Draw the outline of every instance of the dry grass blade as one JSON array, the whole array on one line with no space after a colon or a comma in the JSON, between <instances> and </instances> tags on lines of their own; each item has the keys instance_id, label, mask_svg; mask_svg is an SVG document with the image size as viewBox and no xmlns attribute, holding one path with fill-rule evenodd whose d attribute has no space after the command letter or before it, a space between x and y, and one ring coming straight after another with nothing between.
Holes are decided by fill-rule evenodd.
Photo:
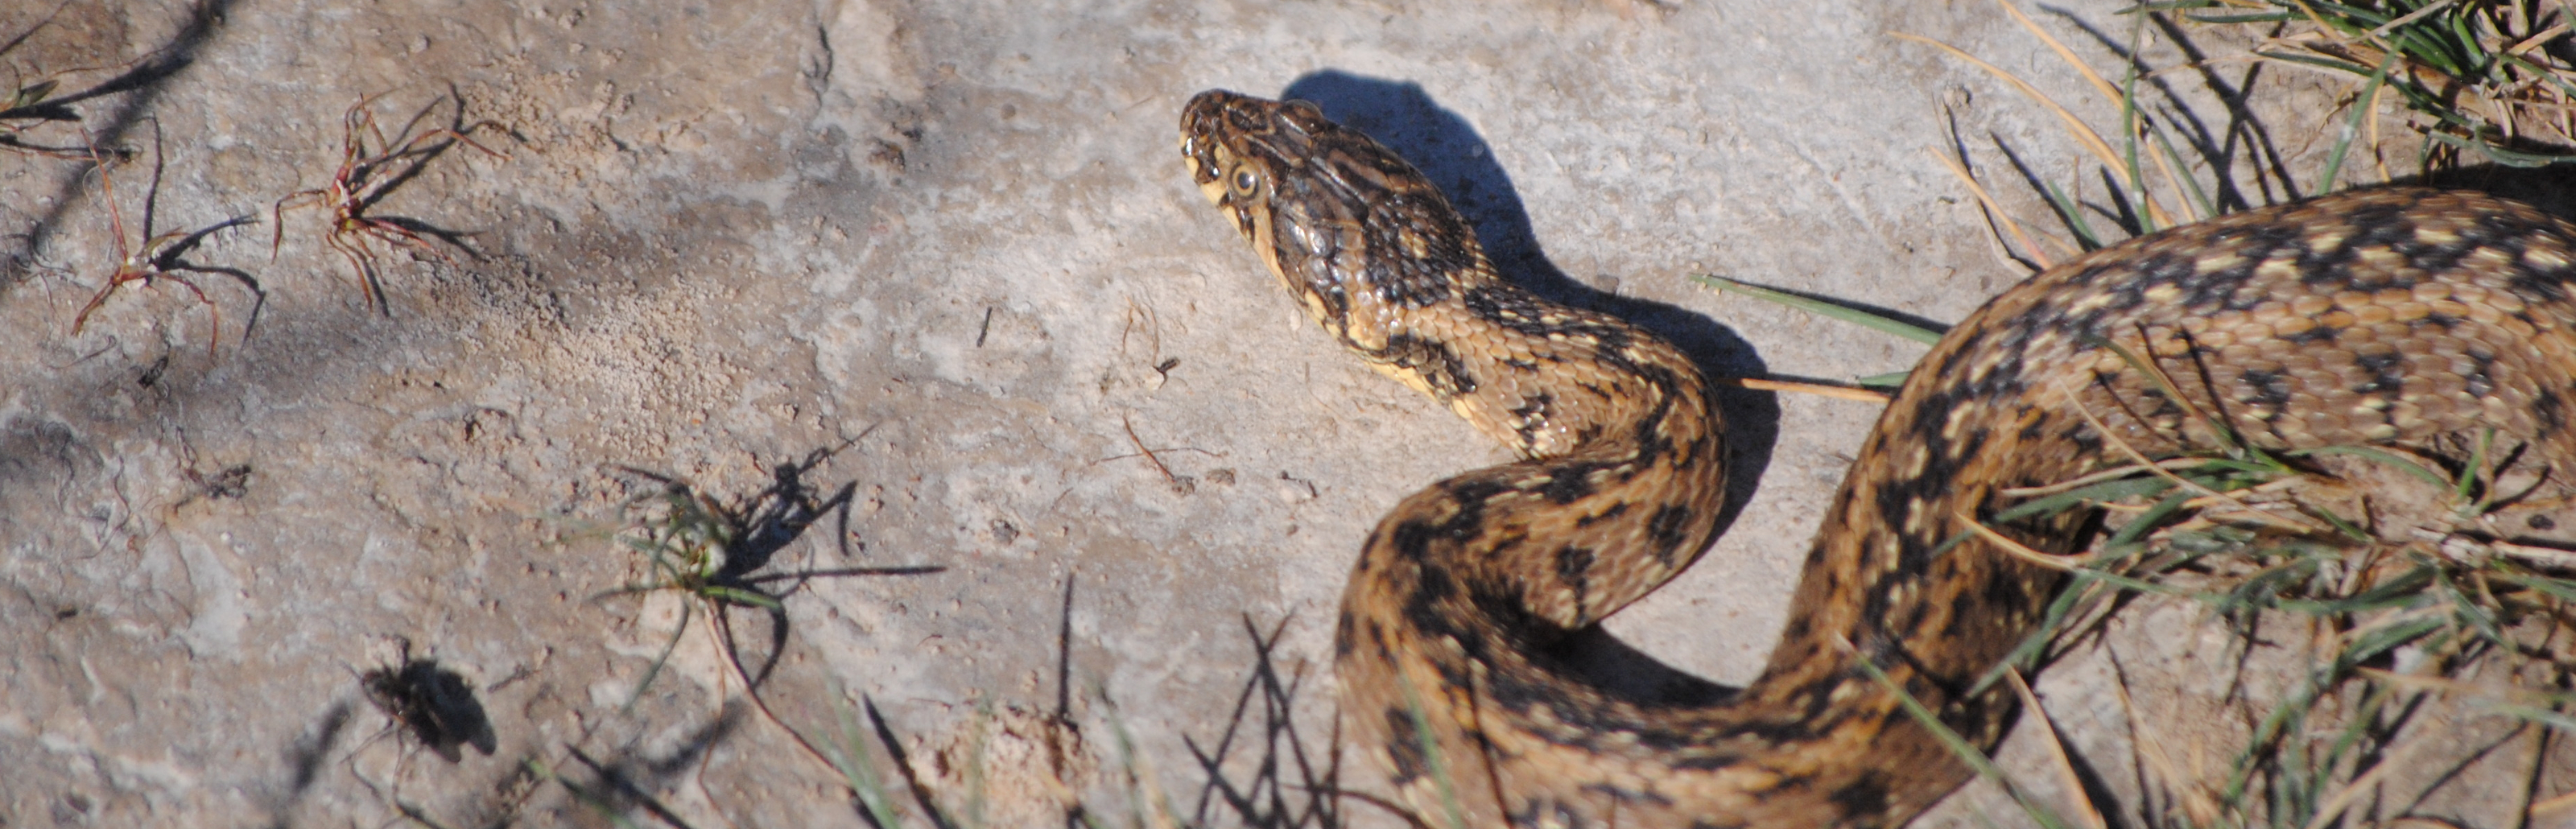
<instances>
[{"instance_id":1,"label":"dry grass blade","mask_svg":"<svg viewBox=\"0 0 2576 829\"><path fill-rule=\"evenodd\" d=\"M2513 45L2504 50L2505 54L2524 55L2539 48L2547 42L2568 34L2572 30L2568 22L2560 22Z\"/></svg>"},{"instance_id":2,"label":"dry grass blade","mask_svg":"<svg viewBox=\"0 0 2576 829\"><path fill-rule=\"evenodd\" d=\"M117 264L102 286L74 316L73 334L82 333L91 317L117 289L127 284L153 285L163 279L185 288L209 313L209 356L218 354L222 328L219 307L187 273L215 274L232 277L263 298L258 281L239 269L193 265L180 258L213 233L253 221L241 216L191 231L171 231L144 239L138 247L128 248L126 227L116 193L109 156L101 154L85 129L82 134L93 168L97 171L117 254ZM152 192L159 190L159 175L157 165L152 188L147 193L142 233L150 234Z\"/></svg>"},{"instance_id":3,"label":"dry grass blade","mask_svg":"<svg viewBox=\"0 0 2576 829\"><path fill-rule=\"evenodd\" d=\"M2212 437L2231 457L2244 456L2261 457L2259 450L2239 440L2229 424L2203 411L2197 403L2181 392L2179 385L2155 358L2162 355L2157 353L2152 343L2146 341L2146 332L2141 328L2141 346L2145 349L2143 354L2107 337L2099 338L2095 344L2112 352L2132 368L2153 382L2158 390L2183 411L2186 422L2198 422L2208 429ZM2167 342L2186 341L2185 335L2178 334Z\"/></svg>"},{"instance_id":4,"label":"dry grass blade","mask_svg":"<svg viewBox=\"0 0 2576 829\"><path fill-rule=\"evenodd\" d=\"M1754 390L1811 394L1830 398L1883 404L1891 400L1891 395L1870 389L1814 383L1756 378L1719 378L1712 382Z\"/></svg>"},{"instance_id":5,"label":"dry grass blade","mask_svg":"<svg viewBox=\"0 0 2576 829\"><path fill-rule=\"evenodd\" d=\"M2576 552L2501 541L2490 541L2484 545L2497 554L2523 560L2536 565L2562 570L2576 571Z\"/></svg>"},{"instance_id":6,"label":"dry grass blade","mask_svg":"<svg viewBox=\"0 0 2576 829\"><path fill-rule=\"evenodd\" d=\"M2051 555L2042 553L2003 535L1975 518L1963 509L1953 514L1971 533L2015 557L2034 564L2063 572L2073 572L2094 561L2097 557L2092 553L2073 555Z\"/></svg>"},{"instance_id":7,"label":"dry grass blade","mask_svg":"<svg viewBox=\"0 0 2576 829\"><path fill-rule=\"evenodd\" d=\"M2037 718L2050 753L2061 776L2061 782L2069 796L2079 808L2077 814L2087 829L2107 829L2108 823L2086 792L2086 788L2059 735L2059 730L2018 670L2006 670L2006 679L2025 710Z\"/></svg>"},{"instance_id":8,"label":"dry grass blade","mask_svg":"<svg viewBox=\"0 0 2576 829\"><path fill-rule=\"evenodd\" d=\"M381 312L389 312L376 267L377 255L367 244L371 239L393 248L425 252L453 265L454 257L428 240L433 238L471 254L458 234L414 219L373 215L370 210L451 146L463 145L504 161L511 157L473 140L468 133L487 126L500 128L495 121L462 122L464 101L456 98L458 126L438 128L412 134L408 123L395 137L388 138L377 122L371 106L389 92L362 98L343 113L342 160L327 186L292 193L272 204L272 260L283 239L285 211L306 207L324 207L330 213L323 243L348 262L360 283L364 300Z\"/></svg>"},{"instance_id":9,"label":"dry grass blade","mask_svg":"<svg viewBox=\"0 0 2576 829\"><path fill-rule=\"evenodd\" d=\"M2010 85L2057 116L2071 135L2107 167L2116 170L2128 169L2108 141L2080 118L2028 82L1992 64L1964 51L1937 40L1902 32L1890 32L1891 36L1931 45L1980 68ZM2170 225L2170 215L2150 196L2146 202L2150 218L2160 226Z\"/></svg>"},{"instance_id":10,"label":"dry grass blade","mask_svg":"<svg viewBox=\"0 0 2576 829\"><path fill-rule=\"evenodd\" d=\"M1971 191L1993 223L2001 224L1990 237L2000 247L2003 258L2012 261L2011 247L2000 238L2001 232L2009 232L2020 244L2020 248L2035 266L2034 270L2045 270L2052 266L2052 260L2024 231L2020 223L2006 212L1985 187L1963 165L1937 150L1930 153L1946 167Z\"/></svg>"},{"instance_id":11,"label":"dry grass blade","mask_svg":"<svg viewBox=\"0 0 2576 829\"><path fill-rule=\"evenodd\" d=\"M1999 490L1998 494L2014 498L2030 498L2054 494L2080 488L2096 483L2132 476L2146 471L2144 467L2133 465L2123 465L2060 482L2046 485ZM2185 457L2167 459L2156 462L2155 466L2166 470L2189 469L2204 465L2205 459Z\"/></svg>"},{"instance_id":12,"label":"dry grass blade","mask_svg":"<svg viewBox=\"0 0 2576 829\"><path fill-rule=\"evenodd\" d=\"M2066 406L2077 413L2107 444L2132 461L2135 466L2164 479L2176 486L2220 499L2232 507L2249 512L2254 511L2249 505L2200 483L2185 478L2166 469L2159 463L2149 458L2108 429L2078 398L2074 391L2061 383L2058 387Z\"/></svg>"},{"instance_id":13,"label":"dry grass blade","mask_svg":"<svg viewBox=\"0 0 2576 829\"><path fill-rule=\"evenodd\" d=\"M1955 757L1968 765L1979 776L1999 786L2023 808L2025 814L2046 829L2066 829L2067 823L2051 810L2038 803L1988 756L1943 722L1939 714L1906 690L1904 685L1878 666L1848 640L1837 635L1834 642L1843 653L1851 657L1852 663L1884 691L1894 696L1904 713L1919 726L1931 734Z\"/></svg>"},{"instance_id":14,"label":"dry grass blade","mask_svg":"<svg viewBox=\"0 0 2576 829\"><path fill-rule=\"evenodd\" d=\"M2131 731L2134 749L2148 778L2167 794L2180 800L2190 825L2206 827L2219 825L2224 811L2207 786L2198 782L2197 775L2186 775L2176 762L2165 738L2152 724L2153 718L2140 716L2138 707L2124 678L2112 683Z\"/></svg>"},{"instance_id":15,"label":"dry grass blade","mask_svg":"<svg viewBox=\"0 0 2576 829\"><path fill-rule=\"evenodd\" d=\"M2009 0L1997 0L1998 4L2021 26L2049 47L2061 60L2080 73L2106 100L2115 105L2120 105L2124 100L2118 89L2076 56L2069 48L2041 27Z\"/></svg>"}]
</instances>

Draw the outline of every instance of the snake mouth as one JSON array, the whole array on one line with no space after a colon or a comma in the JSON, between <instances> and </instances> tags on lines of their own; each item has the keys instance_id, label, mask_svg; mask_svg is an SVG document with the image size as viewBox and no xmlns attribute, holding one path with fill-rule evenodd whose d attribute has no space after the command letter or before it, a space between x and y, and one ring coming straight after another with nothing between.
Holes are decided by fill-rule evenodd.
<instances>
[{"instance_id":1,"label":"snake mouth","mask_svg":"<svg viewBox=\"0 0 2576 829\"><path fill-rule=\"evenodd\" d=\"M1208 90L1195 95L1182 110L1180 149L1190 168L1193 181L1211 203L1220 207L1230 207L1226 201L1227 190L1221 179L1226 166L1224 142L1221 136L1227 120L1227 108L1247 97L1225 90Z\"/></svg>"}]
</instances>

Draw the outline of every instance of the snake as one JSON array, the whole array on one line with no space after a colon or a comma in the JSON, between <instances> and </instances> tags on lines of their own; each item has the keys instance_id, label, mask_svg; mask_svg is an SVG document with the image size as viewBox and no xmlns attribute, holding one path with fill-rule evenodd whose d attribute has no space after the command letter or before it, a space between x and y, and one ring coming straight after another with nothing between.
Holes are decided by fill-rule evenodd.
<instances>
[{"instance_id":1,"label":"snake","mask_svg":"<svg viewBox=\"0 0 2576 829\"><path fill-rule=\"evenodd\" d=\"M2088 532L2084 513L1998 521L2009 489L2053 483L2109 465L2118 446L2166 456L2212 443L2222 423L2237 439L2271 449L2424 444L2487 428L2527 442L2528 456L2555 467L2575 458L2576 228L2531 206L2481 193L2411 188L2359 189L2221 216L2112 244L2057 264L1996 296L1946 332L1892 396L1821 519L1776 646L1757 678L1708 700L1633 693L1584 670L1581 634L1690 566L1714 540L1727 500L1729 451L1713 385L1681 349L1612 315L1550 301L1501 276L1440 190L1400 156L1309 103L1206 90L1182 109L1180 146L1192 178L1315 323L1372 367L1437 400L1518 458L1444 479L1400 500L1370 531L1343 594L1332 640L1341 729L1423 825L1470 827L1901 827L1974 773L1905 702L1918 702L1959 739L1991 749L2018 714L2013 697L1978 681L2010 656L2063 585L2061 572L1999 546L2011 542L2045 555L2077 552Z\"/></svg>"}]
</instances>

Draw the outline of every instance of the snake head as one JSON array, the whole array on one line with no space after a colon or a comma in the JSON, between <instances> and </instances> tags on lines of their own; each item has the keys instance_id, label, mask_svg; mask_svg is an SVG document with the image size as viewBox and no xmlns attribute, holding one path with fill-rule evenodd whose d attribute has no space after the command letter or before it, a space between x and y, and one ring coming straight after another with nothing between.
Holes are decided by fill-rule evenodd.
<instances>
[{"instance_id":1,"label":"snake head","mask_svg":"<svg viewBox=\"0 0 2576 829\"><path fill-rule=\"evenodd\" d=\"M1234 219L1238 229L1317 322L1357 348L1382 347L1389 332L1381 330L1387 306L1421 307L1492 278L1489 264L1469 228L1435 187L1410 164L1366 135L1331 122L1316 105L1303 101L1276 101L1212 89L1195 96L1182 110L1180 148L1203 195Z\"/></svg>"},{"instance_id":2,"label":"snake head","mask_svg":"<svg viewBox=\"0 0 2576 829\"><path fill-rule=\"evenodd\" d=\"M1197 94L1184 108L1181 123L1181 148L1195 182L1212 204L1224 209L1237 220L1240 231L1250 237L1269 211L1272 186L1311 154L1317 131L1340 131L1314 104L1303 101L1274 101L1221 90L1211 90Z\"/></svg>"}]
</instances>

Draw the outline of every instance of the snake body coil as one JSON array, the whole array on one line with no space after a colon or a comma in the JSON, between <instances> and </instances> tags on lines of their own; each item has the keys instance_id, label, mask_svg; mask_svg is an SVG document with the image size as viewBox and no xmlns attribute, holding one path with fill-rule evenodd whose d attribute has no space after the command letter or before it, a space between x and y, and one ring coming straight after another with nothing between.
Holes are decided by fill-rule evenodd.
<instances>
[{"instance_id":1,"label":"snake body coil","mask_svg":"<svg viewBox=\"0 0 2576 829\"><path fill-rule=\"evenodd\" d=\"M1725 494L1723 435L1705 380L1677 349L1610 316L1550 303L1498 278L1463 221L1419 172L1367 137L1326 120L1314 105L1205 91L1184 108L1181 145L1196 180L1321 326L1381 371L1433 396L1524 459L1447 479L1405 499L1371 533L1345 594L1335 645L1345 727L1375 754L1388 782L1434 825L1556 827L1899 826L1964 781L1970 772L1857 664L1865 657L1974 743L1992 745L2013 711L2001 692L1967 693L2031 628L2058 580L1977 538L1948 544L1976 519L1992 523L1999 489L2051 483L2091 469L2106 447L2085 411L2122 441L2154 454L2210 443L2198 412L2220 412L2239 435L2270 448L2410 442L2483 426L2530 441L2531 456L2554 466L2576 458L2568 395L2576 390L2575 228L2520 204L2477 194L2404 189L2363 191L2233 215L2133 240L2059 265L1989 301L1926 354L1867 439L1810 552L1781 640L1758 679L1716 703L1684 704L1621 693L1572 669L1562 644L1688 566L1710 542ZM2005 535L2043 552L2067 551L2081 515L1995 525ZM2184 382L2177 402L2103 343L2123 342Z\"/></svg>"}]
</instances>

